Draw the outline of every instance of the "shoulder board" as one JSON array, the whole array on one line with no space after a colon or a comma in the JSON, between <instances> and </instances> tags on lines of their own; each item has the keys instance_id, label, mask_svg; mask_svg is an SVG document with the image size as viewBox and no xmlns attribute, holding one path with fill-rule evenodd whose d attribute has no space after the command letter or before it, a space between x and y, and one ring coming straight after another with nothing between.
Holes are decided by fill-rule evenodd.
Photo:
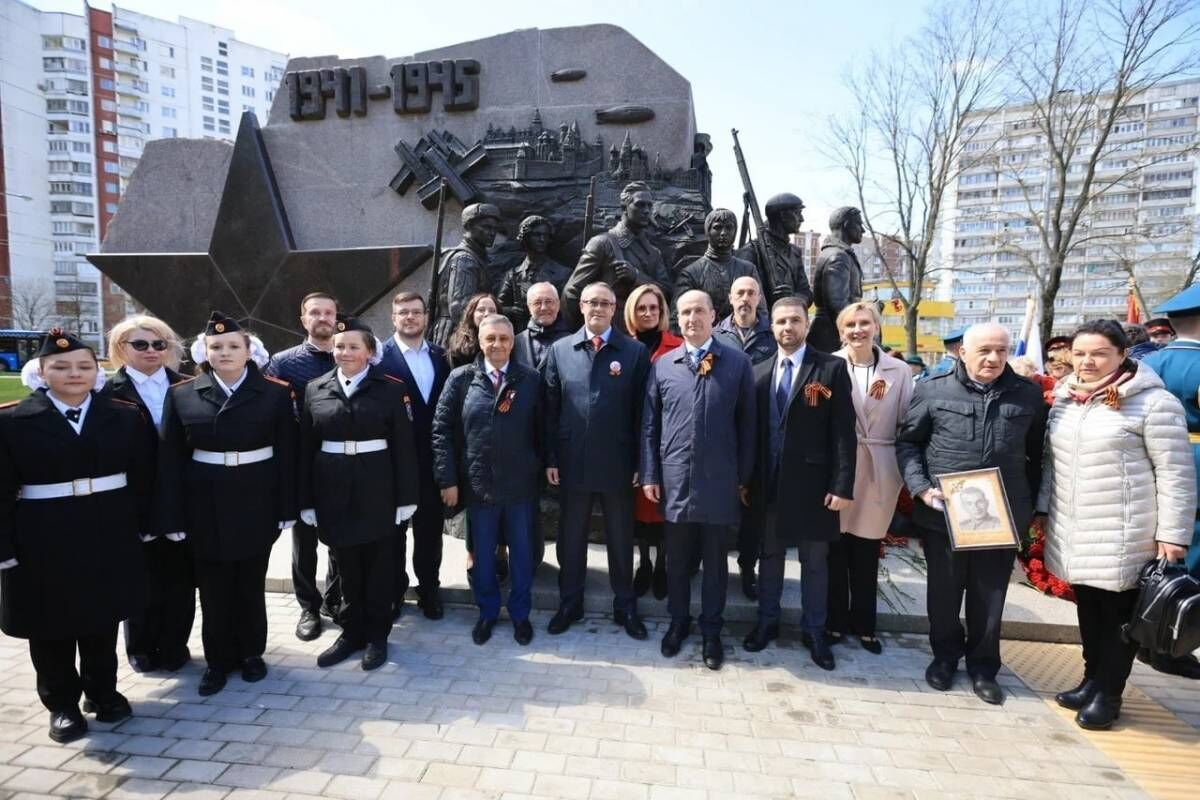
<instances>
[{"instance_id":1,"label":"shoulder board","mask_svg":"<svg viewBox=\"0 0 1200 800\"><path fill-rule=\"evenodd\" d=\"M405 382L400 378L390 374L383 373L383 375L386 379L398 384L404 385Z\"/></svg>"},{"instance_id":2,"label":"shoulder board","mask_svg":"<svg viewBox=\"0 0 1200 800\"><path fill-rule=\"evenodd\" d=\"M14 400L8 402L0 403L0 409L5 409L15 407L22 401L18 400Z\"/></svg>"},{"instance_id":3,"label":"shoulder board","mask_svg":"<svg viewBox=\"0 0 1200 800\"><path fill-rule=\"evenodd\" d=\"M190 382L196 380L196 376L188 376L190 377L185 377L174 383L170 386L177 386L185 384Z\"/></svg>"},{"instance_id":4,"label":"shoulder board","mask_svg":"<svg viewBox=\"0 0 1200 800\"><path fill-rule=\"evenodd\" d=\"M262 377L268 381L290 389L292 385L287 381L282 379L274 376L263 374Z\"/></svg>"}]
</instances>

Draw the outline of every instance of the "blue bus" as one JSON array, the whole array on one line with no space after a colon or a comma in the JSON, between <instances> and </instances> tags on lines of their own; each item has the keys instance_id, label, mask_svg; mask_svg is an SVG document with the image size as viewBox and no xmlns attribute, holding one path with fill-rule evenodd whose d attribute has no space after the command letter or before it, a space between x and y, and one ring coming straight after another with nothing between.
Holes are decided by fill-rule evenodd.
<instances>
[{"instance_id":1,"label":"blue bus","mask_svg":"<svg viewBox=\"0 0 1200 800\"><path fill-rule=\"evenodd\" d=\"M0 372L18 372L29 359L35 356L46 334L42 331L11 329L0 329Z\"/></svg>"}]
</instances>

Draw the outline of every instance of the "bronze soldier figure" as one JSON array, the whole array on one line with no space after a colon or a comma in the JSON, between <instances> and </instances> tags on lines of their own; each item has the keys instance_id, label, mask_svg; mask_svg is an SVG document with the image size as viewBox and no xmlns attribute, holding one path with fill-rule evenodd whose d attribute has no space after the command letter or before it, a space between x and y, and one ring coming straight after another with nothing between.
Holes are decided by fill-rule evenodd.
<instances>
[{"instance_id":1,"label":"bronze soldier figure","mask_svg":"<svg viewBox=\"0 0 1200 800\"><path fill-rule=\"evenodd\" d=\"M437 309L438 314L431 329L429 340L442 347L446 347L468 299L478 292L488 291L487 282L488 250L494 242L501 218L499 209L490 203L469 204L461 214L463 237L459 245L445 253L439 267Z\"/></svg>"},{"instance_id":2,"label":"bronze soldier figure","mask_svg":"<svg viewBox=\"0 0 1200 800\"><path fill-rule=\"evenodd\" d=\"M629 293L637 286L653 281L670 300L672 289L669 276L661 253L647 235L653 207L653 197L648 185L640 180L627 184L620 194L622 217L612 229L589 240L572 275L563 291L563 312L575 329L582 325L579 303L584 287L596 282L605 282L615 291L617 308L623 308Z\"/></svg>"},{"instance_id":3,"label":"bronze soldier figure","mask_svg":"<svg viewBox=\"0 0 1200 800\"><path fill-rule=\"evenodd\" d=\"M717 320L723 320L733 312L729 297L733 281L742 276L758 279L758 271L753 263L733 255L733 246L737 229L737 218L732 210L718 208L709 213L705 220L704 228L708 243L705 254L682 269L676 279L675 297L679 297L688 290L697 289L707 293L715 306ZM760 311L765 316L767 307L761 303Z\"/></svg>"},{"instance_id":4,"label":"bronze soldier figure","mask_svg":"<svg viewBox=\"0 0 1200 800\"><path fill-rule=\"evenodd\" d=\"M837 315L845 306L862 299L862 269L851 246L861 243L864 229L861 212L855 207L840 207L832 213L829 222L830 233L823 242L813 277L815 311L807 342L821 352L832 353L840 348L840 339L835 322Z\"/></svg>"},{"instance_id":5,"label":"bronze soldier figure","mask_svg":"<svg viewBox=\"0 0 1200 800\"><path fill-rule=\"evenodd\" d=\"M547 218L532 214L521 221L516 238L526 255L524 260L506 274L498 293L502 313L512 321L515 329L522 331L531 317L527 307L527 293L533 284L541 282L551 283L560 295L571 275L571 269L548 257L547 251L553 235L552 224Z\"/></svg>"},{"instance_id":6,"label":"bronze soldier figure","mask_svg":"<svg viewBox=\"0 0 1200 800\"><path fill-rule=\"evenodd\" d=\"M803 214L804 204L798 196L787 192L771 197L766 204L767 229L766 244L775 255L776 264L787 264L786 272L776 267L773 284L764 281L761 275L754 275L764 287L773 285L774 291L766 301L768 308L781 297L798 296L807 304L812 303L812 295L805 268L802 249L790 242L790 235L799 231L804 219ZM749 261L761 270L755 241L750 241L736 252L737 257Z\"/></svg>"}]
</instances>

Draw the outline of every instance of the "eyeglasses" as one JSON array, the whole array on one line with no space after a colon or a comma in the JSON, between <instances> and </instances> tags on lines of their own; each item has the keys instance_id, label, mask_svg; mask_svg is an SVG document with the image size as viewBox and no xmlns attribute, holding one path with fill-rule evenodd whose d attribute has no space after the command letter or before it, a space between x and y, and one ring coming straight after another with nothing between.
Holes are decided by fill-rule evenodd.
<instances>
[{"instance_id":1,"label":"eyeglasses","mask_svg":"<svg viewBox=\"0 0 1200 800\"><path fill-rule=\"evenodd\" d=\"M582 300L581 304L590 308L603 309L612 307L616 304L610 300L594 299Z\"/></svg>"},{"instance_id":2,"label":"eyeglasses","mask_svg":"<svg viewBox=\"0 0 1200 800\"><path fill-rule=\"evenodd\" d=\"M426 312L424 310L416 309L407 309L405 310L398 310L393 312L393 316L403 318L424 316Z\"/></svg>"},{"instance_id":3,"label":"eyeglasses","mask_svg":"<svg viewBox=\"0 0 1200 800\"><path fill-rule=\"evenodd\" d=\"M156 339L151 341L143 340L128 340L122 343L131 347L138 352L145 352L151 348L156 351L161 352L166 350L169 346L167 341L160 339Z\"/></svg>"}]
</instances>

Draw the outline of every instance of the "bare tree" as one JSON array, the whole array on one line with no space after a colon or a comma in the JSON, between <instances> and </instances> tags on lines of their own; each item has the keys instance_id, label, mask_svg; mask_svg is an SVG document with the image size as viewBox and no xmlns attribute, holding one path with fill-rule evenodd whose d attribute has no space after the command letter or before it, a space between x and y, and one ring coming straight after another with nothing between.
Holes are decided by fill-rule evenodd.
<instances>
[{"instance_id":1,"label":"bare tree","mask_svg":"<svg viewBox=\"0 0 1200 800\"><path fill-rule=\"evenodd\" d=\"M942 268L937 244L947 193L955 188L969 134L967 118L972 115L986 117L998 104L998 88L1007 55L999 6L989 0L945 2L934 8L920 33L886 52L873 55L846 79L855 99L855 108L846 116L832 120L826 149L830 157L845 168L854 182L866 229L878 253L885 253L884 240L900 248L900 265L883 264L894 296L903 306L908 353L916 353L919 308L928 277Z\"/></svg>"},{"instance_id":2,"label":"bare tree","mask_svg":"<svg viewBox=\"0 0 1200 800\"><path fill-rule=\"evenodd\" d=\"M1038 329L1043 340L1051 336L1057 299L1067 258L1083 253L1094 244L1119 242L1137 234L1137 220L1121 221L1129 209L1101 210L1137 202L1145 169L1197 150L1193 136L1151 131L1147 112L1152 89L1194 72L1200 61L1196 45L1200 25L1195 0L1057 0L1051 3L1029 2L1018 15L1027 22L1010 63L1015 111L1005 120L1004 151L992 155L999 172L1017 185L1024 210L999 223L1011 236L997 240L1001 250L1011 254L1035 276L1042 310Z\"/></svg>"},{"instance_id":3,"label":"bare tree","mask_svg":"<svg viewBox=\"0 0 1200 800\"><path fill-rule=\"evenodd\" d=\"M40 331L49 327L55 315L54 285L47 280L23 279L13 282L11 303L12 307L13 326L18 329Z\"/></svg>"}]
</instances>

